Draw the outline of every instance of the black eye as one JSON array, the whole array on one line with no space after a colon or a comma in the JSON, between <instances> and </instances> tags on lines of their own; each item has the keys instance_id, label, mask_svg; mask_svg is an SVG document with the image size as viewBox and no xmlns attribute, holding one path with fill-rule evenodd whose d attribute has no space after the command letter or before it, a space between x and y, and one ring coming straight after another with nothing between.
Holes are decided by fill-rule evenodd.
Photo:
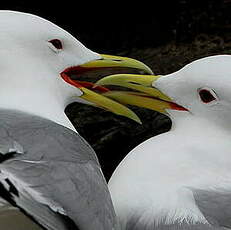
<instances>
[{"instance_id":1,"label":"black eye","mask_svg":"<svg viewBox=\"0 0 231 230\"><path fill-rule=\"evenodd\" d=\"M199 94L201 101L205 103L209 103L217 99L215 93L213 91L206 89L201 89L200 91L199 89Z\"/></svg>"},{"instance_id":2,"label":"black eye","mask_svg":"<svg viewBox=\"0 0 231 230\"><path fill-rule=\"evenodd\" d=\"M58 39L53 39L49 41L56 49L61 50L63 47L62 42Z\"/></svg>"}]
</instances>

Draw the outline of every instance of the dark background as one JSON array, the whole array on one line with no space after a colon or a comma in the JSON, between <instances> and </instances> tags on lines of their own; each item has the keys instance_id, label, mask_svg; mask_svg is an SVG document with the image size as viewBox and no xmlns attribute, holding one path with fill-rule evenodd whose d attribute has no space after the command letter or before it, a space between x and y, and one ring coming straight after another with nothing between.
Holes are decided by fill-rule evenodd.
<instances>
[{"instance_id":1,"label":"dark background","mask_svg":"<svg viewBox=\"0 0 231 230\"><path fill-rule=\"evenodd\" d=\"M216 54L231 54L231 0L205 0L201 1L191 0L163 0L146 2L142 1L132 2L118 1L96 2L70 1L48 1L41 3L41 1L23 1L0 3L1 9L16 10L36 14L57 24L70 32L89 48L100 53L114 54L132 57L141 60L151 67L156 74L166 74L178 70L186 64L198 58ZM166 117L155 112L138 108L132 108L140 117L143 122L142 126L132 121L86 105L72 104L65 111L79 132L94 148L98 156L107 180L118 164L130 150L143 141L153 136L166 131L171 127L171 121Z\"/></svg>"}]
</instances>

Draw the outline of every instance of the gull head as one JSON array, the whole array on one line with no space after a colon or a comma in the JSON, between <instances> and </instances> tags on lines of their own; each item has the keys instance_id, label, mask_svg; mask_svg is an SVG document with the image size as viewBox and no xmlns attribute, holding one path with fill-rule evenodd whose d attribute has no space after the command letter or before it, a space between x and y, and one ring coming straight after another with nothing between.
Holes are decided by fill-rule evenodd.
<instances>
[{"instance_id":1,"label":"gull head","mask_svg":"<svg viewBox=\"0 0 231 230\"><path fill-rule=\"evenodd\" d=\"M102 86L109 85L118 85L133 89L133 91L113 92L108 92L105 94L121 103L135 105L157 111L167 115L174 120L179 119L183 117L192 118L196 117L215 122L220 122L227 127L231 122L230 116L231 110L231 55L218 55L204 58L195 61L187 65L178 71L173 73L162 76L125 74L116 74L100 79L97 84Z\"/></svg>"},{"instance_id":2,"label":"gull head","mask_svg":"<svg viewBox=\"0 0 231 230\"><path fill-rule=\"evenodd\" d=\"M15 109L32 112L38 114L48 110L50 114L56 109L64 110L67 105L75 101L88 104L106 109L120 115L126 116L139 122L139 118L129 109L122 105L110 99L103 96L102 93L109 91L106 87L97 86L91 82L84 81L84 76L88 76L90 72L97 70L121 68L130 68L150 73L152 72L145 64L130 58L99 54L88 49L72 35L63 29L49 21L37 16L25 13L1 10L0 13L0 19L1 23L0 28L0 60L0 77L1 81L0 92L0 107Z\"/></svg>"}]
</instances>

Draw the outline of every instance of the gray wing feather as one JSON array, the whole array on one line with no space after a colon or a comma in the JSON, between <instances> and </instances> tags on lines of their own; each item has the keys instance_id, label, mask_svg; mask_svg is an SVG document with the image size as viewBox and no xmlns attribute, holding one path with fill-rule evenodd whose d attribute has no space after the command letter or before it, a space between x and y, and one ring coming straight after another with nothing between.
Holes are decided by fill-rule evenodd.
<instances>
[{"instance_id":1,"label":"gray wing feather","mask_svg":"<svg viewBox=\"0 0 231 230\"><path fill-rule=\"evenodd\" d=\"M9 180L16 186L20 193L19 198L15 197L17 204L28 212L42 224L49 223L45 217L48 215L52 226L56 227L54 229L66 229L59 226L63 225L58 224L59 228L55 226L53 222L58 222L56 218L60 217L52 213L59 213L67 216L75 222L80 229L110 229L110 226L116 225L113 222L114 219L110 204L111 200L106 187L102 185L102 176L98 166L94 162L90 162L76 166L76 164L68 162L60 162L38 163L40 164L26 162L18 160L10 160L2 165L1 168L2 173L8 176ZM22 186L18 186L21 182ZM40 216L42 212L44 215ZM47 229L53 229L51 227Z\"/></svg>"},{"instance_id":2,"label":"gray wing feather","mask_svg":"<svg viewBox=\"0 0 231 230\"><path fill-rule=\"evenodd\" d=\"M31 198L30 199L24 194L26 193L20 193L20 198L15 198L16 201L18 206L28 213L34 220L46 229L53 230L68 230L68 226L62 218L56 213L51 210L48 205L42 204Z\"/></svg>"},{"instance_id":3,"label":"gray wing feather","mask_svg":"<svg viewBox=\"0 0 231 230\"><path fill-rule=\"evenodd\" d=\"M231 228L231 191L223 189L212 190L192 189L194 196L195 201L198 207L208 221L212 224L214 223L217 224Z\"/></svg>"},{"instance_id":4,"label":"gray wing feather","mask_svg":"<svg viewBox=\"0 0 231 230\"><path fill-rule=\"evenodd\" d=\"M19 150L24 152L0 164L1 171L19 191L19 197L14 195L14 198L17 202L18 206L29 213L41 224L51 230L55 225L55 229L66 229L64 225L58 228L54 223L60 216L69 218L82 230L88 230L97 229L104 230L117 229L117 224L114 210L106 182L102 174L98 160L93 150L86 141L73 131L47 120L40 118L23 114L11 113L0 111L0 120L1 124L0 131L0 139L8 138L6 143L17 143L16 147L20 146ZM45 216L51 216L48 222Z\"/></svg>"}]
</instances>

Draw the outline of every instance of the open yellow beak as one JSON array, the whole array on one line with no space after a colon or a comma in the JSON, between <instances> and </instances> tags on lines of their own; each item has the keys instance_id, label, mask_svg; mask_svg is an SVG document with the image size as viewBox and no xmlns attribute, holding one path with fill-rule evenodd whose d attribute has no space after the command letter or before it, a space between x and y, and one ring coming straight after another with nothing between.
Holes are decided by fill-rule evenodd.
<instances>
[{"instance_id":1,"label":"open yellow beak","mask_svg":"<svg viewBox=\"0 0 231 230\"><path fill-rule=\"evenodd\" d=\"M116 56L106 55L100 55L101 57L100 59L94 60L75 67L68 68L61 73L61 77L68 83L80 89L84 93L80 97L89 102L95 106L108 110L116 114L124 116L129 118L139 123L142 123L138 117L135 113L125 106L115 101L104 95L106 93L110 91L107 88L96 85L90 82L85 82L71 79L71 75L76 74L86 74L94 70L101 70L109 68L117 68L115 67L124 68L129 68L134 69L140 72L148 74L152 74L151 69L143 63L134 59L130 58Z\"/></svg>"},{"instance_id":2,"label":"open yellow beak","mask_svg":"<svg viewBox=\"0 0 231 230\"><path fill-rule=\"evenodd\" d=\"M187 110L179 105L173 102L168 96L164 94L159 90L152 86L154 82L158 80L162 76L147 75L125 74L114 74L116 75L111 75L103 78L95 83L100 86L107 85L114 85L129 88L135 91L109 91L104 93L103 95L109 98L119 102L123 104L128 104L146 108L157 111L161 113L166 113L166 109L183 110Z\"/></svg>"}]
</instances>

